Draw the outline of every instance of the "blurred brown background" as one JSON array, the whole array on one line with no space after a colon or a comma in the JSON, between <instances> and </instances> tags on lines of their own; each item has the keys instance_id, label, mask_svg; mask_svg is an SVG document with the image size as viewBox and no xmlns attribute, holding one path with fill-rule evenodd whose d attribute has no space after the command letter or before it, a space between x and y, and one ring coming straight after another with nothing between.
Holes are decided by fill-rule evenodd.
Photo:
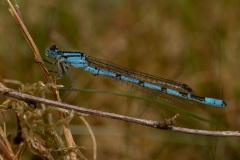
<instances>
[{"instance_id":1,"label":"blurred brown background","mask_svg":"<svg viewBox=\"0 0 240 160\"><path fill-rule=\"evenodd\" d=\"M45 54L46 49L53 44L59 45L61 49L86 52L91 56L107 60L129 68L139 70L154 75L186 83L192 87L197 95L224 99L228 104L228 108L220 109L209 106L192 104L169 105L116 95L87 92L72 92L64 102L68 103L83 106L104 111L118 113L131 116L156 120L172 117L175 113L180 113L180 117L175 125L190 128L212 130L239 130L239 118L240 76L239 65L240 57L238 53L240 49L240 1L232 0L227 1L223 0L213 1L195 0L197 1L186 0L154 1L128 0L102 1L84 0L78 1L58 0L38 1L23 0L18 2L26 24L43 57L46 59ZM97 140L99 159L200 159L239 159L239 139L235 138L209 137L183 134L164 131L104 118L89 116L87 119L93 130ZM30 50L20 31L8 11L7 3L2 0L0 4L0 72L1 78L18 80L24 83L33 83L39 81L44 81L43 75L34 60ZM94 76L79 69L70 68L77 82L77 88L92 89L127 93L131 92L121 87L110 79L102 77ZM78 145L86 148L81 151L88 159L92 159L92 142L86 128L80 120L76 119L71 124L72 132ZM14 133L16 125L11 118L7 118L8 130ZM68 86L72 84L67 76L56 83Z\"/></svg>"}]
</instances>

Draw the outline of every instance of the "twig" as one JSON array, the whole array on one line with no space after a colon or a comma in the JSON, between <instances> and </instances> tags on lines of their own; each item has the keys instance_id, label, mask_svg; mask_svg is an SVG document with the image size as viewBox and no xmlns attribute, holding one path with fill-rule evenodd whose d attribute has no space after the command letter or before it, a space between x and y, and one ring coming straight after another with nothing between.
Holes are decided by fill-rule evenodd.
<instances>
[{"instance_id":1,"label":"twig","mask_svg":"<svg viewBox=\"0 0 240 160\"><path fill-rule=\"evenodd\" d=\"M67 104L56 101L46 99L18 92L11 89L4 87L0 82L0 92L3 95L9 96L26 102L27 103L34 104L34 106L38 103L40 103L65 109L70 110L71 110L82 113L94 115L102 117L112 118L113 119L117 119L129 122L137 123L143 125L152 127L157 128L162 128L167 129L169 125L173 125L174 121L178 116L179 115L177 115L170 119L168 119L161 121L155 121L142 119L130 117L118 114L105 112L90 109L78 106L72 105Z\"/></svg>"},{"instance_id":2,"label":"twig","mask_svg":"<svg viewBox=\"0 0 240 160\"><path fill-rule=\"evenodd\" d=\"M176 132L180 132L184 133L200 135L215 136L220 136L239 137L240 135L240 131L209 131L205 130L193 129L178 127L171 126L174 122L178 115L176 115L172 118L161 121L156 121L137 118L122 115L113 113L99 111L86 108L78 106L66 104L59 102L42 98L37 97L17 92L13 90L6 88L4 88L0 86L0 91L3 95L12 97L27 102L42 103L48 105L54 106L60 108L71 110L82 113L89 114L97 116L109 118L116 119L128 122L135 123L142 125L160 129L173 131Z\"/></svg>"},{"instance_id":3,"label":"twig","mask_svg":"<svg viewBox=\"0 0 240 160\"><path fill-rule=\"evenodd\" d=\"M181 132L186 133L199 135L214 136L224 136L235 137L239 137L240 135L240 131L210 131L206 130L192 129L188 128L176 127L172 127L171 130L177 132Z\"/></svg>"}]
</instances>

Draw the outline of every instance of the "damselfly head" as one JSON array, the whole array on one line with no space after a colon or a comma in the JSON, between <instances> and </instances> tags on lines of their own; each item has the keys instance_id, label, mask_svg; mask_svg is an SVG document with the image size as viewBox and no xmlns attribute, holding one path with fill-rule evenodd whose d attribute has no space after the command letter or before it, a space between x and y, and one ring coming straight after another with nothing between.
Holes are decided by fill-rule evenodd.
<instances>
[{"instance_id":1,"label":"damselfly head","mask_svg":"<svg viewBox=\"0 0 240 160\"><path fill-rule=\"evenodd\" d=\"M51 46L46 52L46 56L50 57L51 58L56 58L58 54L58 51L59 47L55 45Z\"/></svg>"}]
</instances>

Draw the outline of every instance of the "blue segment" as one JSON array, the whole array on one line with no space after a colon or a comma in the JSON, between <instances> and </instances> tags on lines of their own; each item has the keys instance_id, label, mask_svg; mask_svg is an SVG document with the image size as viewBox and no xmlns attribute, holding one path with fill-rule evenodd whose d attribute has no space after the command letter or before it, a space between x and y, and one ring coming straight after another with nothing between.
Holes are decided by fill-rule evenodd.
<instances>
[{"instance_id":1,"label":"blue segment","mask_svg":"<svg viewBox=\"0 0 240 160\"><path fill-rule=\"evenodd\" d=\"M69 57L66 59L65 57L64 60L70 63L86 63L86 61L81 59L81 57Z\"/></svg>"},{"instance_id":2,"label":"blue segment","mask_svg":"<svg viewBox=\"0 0 240 160\"><path fill-rule=\"evenodd\" d=\"M94 75L95 75L99 74L99 70L94 68L90 66L87 66L83 69L86 71L90 72Z\"/></svg>"},{"instance_id":3,"label":"blue segment","mask_svg":"<svg viewBox=\"0 0 240 160\"><path fill-rule=\"evenodd\" d=\"M137 84L139 83L139 80L125 76L120 76L120 79L125 81L130 82Z\"/></svg>"},{"instance_id":4,"label":"blue segment","mask_svg":"<svg viewBox=\"0 0 240 160\"><path fill-rule=\"evenodd\" d=\"M170 89L167 88L166 91L167 93L173 95L181 97L182 95L180 92Z\"/></svg>"},{"instance_id":5,"label":"blue segment","mask_svg":"<svg viewBox=\"0 0 240 160\"><path fill-rule=\"evenodd\" d=\"M225 103L221 100L212 98L205 97L205 102L210 105L218 106L219 107L225 107Z\"/></svg>"},{"instance_id":6,"label":"blue segment","mask_svg":"<svg viewBox=\"0 0 240 160\"><path fill-rule=\"evenodd\" d=\"M99 72L100 76L101 75L112 77L116 77L116 73L111 72L100 69Z\"/></svg>"},{"instance_id":7,"label":"blue segment","mask_svg":"<svg viewBox=\"0 0 240 160\"><path fill-rule=\"evenodd\" d=\"M71 63L70 65L76 68L85 68L87 65L83 63L78 63L80 64L76 63Z\"/></svg>"},{"instance_id":8,"label":"blue segment","mask_svg":"<svg viewBox=\"0 0 240 160\"><path fill-rule=\"evenodd\" d=\"M155 85L145 82L143 84L144 87L148 87L148 88L157 90L161 91L162 89L162 87Z\"/></svg>"},{"instance_id":9,"label":"blue segment","mask_svg":"<svg viewBox=\"0 0 240 160\"><path fill-rule=\"evenodd\" d=\"M67 67L69 65L74 67L83 69L95 75L101 75L113 78L116 78L123 81L128 82L135 84L140 87L144 87L153 90L158 91L161 93L165 93L169 95L167 98L171 98L173 100L177 97L183 98L183 99L200 103L213 106L220 107L225 107L228 105L222 100L213 98L203 97L197 96L192 94L192 89L188 85L157 77L152 76L144 73L127 69L107 61L93 58L89 57L85 54L80 52L59 51L57 46L54 45L47 50L46 55L51 58L55 59L52 65L51 70L58 61L63 65L63 68L69 76L73 83L73 87L75 85L75 81ZM62 71L60 67L59 71ZM60 77L63 73L61 72ZM157 95L160 96L161 94Z\"/></svg>"}]
</instances>

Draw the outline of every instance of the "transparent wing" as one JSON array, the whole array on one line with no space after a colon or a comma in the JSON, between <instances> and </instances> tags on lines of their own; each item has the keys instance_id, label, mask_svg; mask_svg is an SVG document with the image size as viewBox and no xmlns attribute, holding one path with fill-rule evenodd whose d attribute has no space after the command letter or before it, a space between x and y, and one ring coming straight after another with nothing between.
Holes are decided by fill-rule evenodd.
<instances>
[{"instance_id":1,"label":"transparent wing","mask_svg":"<svg viewBox=\"0 0 240 160\"><path fill-rule=\"evenodd\" d=\"M115 73L137 79L141 81L146 82L157 85L163 87L176 90L185 93L193 93L193 90L187 85L183 83L178 82L154 76L141 72L133 70L128 69L113 63L108 61L91 57L86 57L86 58L88 62L88 65L101 68Z\"/></svg>"}]
</instances>

